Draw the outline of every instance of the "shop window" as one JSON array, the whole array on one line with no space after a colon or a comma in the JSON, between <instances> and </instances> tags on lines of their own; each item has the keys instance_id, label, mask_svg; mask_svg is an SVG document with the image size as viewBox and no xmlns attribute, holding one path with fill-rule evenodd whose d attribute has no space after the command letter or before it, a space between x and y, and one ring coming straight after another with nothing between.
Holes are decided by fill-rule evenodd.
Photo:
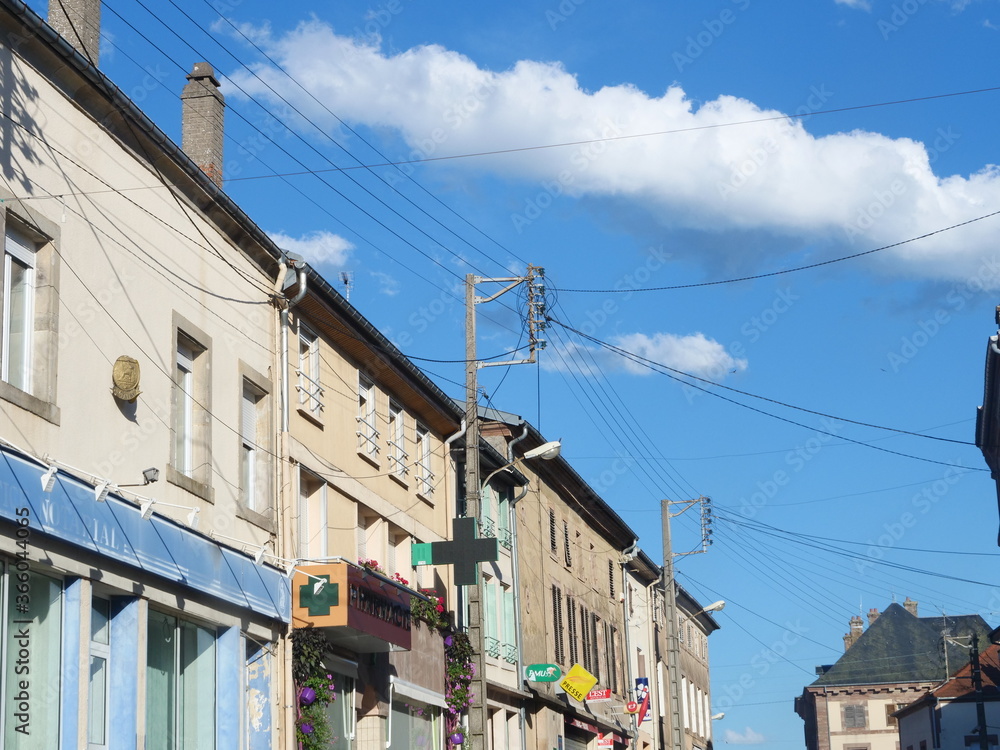
<instances>
[{"instance_id":1,"label":"shop window","mask_svg":"<svg viewBox=\"0 0 1000 750\"><path fill-rule=\"evenodd\" d=\"M5 609L6 623L4 645L5 672L2 692L4 727L4 750L50 750L59 746L59 708L61 661L62 586L60 581L30 571L19 571L13 566L9 566L6 577L7 605ZM28 687L22 687L22 682L28 682Z\"/></svg>"},{"instance_id":2,"label":"shop window","mask_svg":"<svg viewBox=\"0 0 1000 750\"><path fill-rule=\"evenodd\" d=\"M110 658L110 600L94 596L92 600L88 697L88 750L97 750L108 746L108 721Z\"/></svg>"},{"instance_id":3,"label":"shop window","mask_svg":"<svg viewBox=\"0 0 1000 750\"><path fill-rule=\"evenodd\" d=\"M215 647L216 633L211 629L151 609L148 614L146 684L146 750L211 750L215 747L216 665Z\"/></svg>"},{"instance_id":4,"label":"shop window","mask_svg":"<svg viewBox=\"0 0 1000 750\"><path fill-rule=\"evenodd\" d=\"M326 750L351 750L355 731L354 680L350 677L332 671L335 688L335 699L327 705L326 713L331 736Z\"/></svg>"},{"instance_id":5,"label":"shop window","mask_svg":"<svg viewBox=\"0 0 1000 750\"><path fill-rule=\"evenodd\" d=\"M434 748L442 746L443 738L440 716L440 708L414 700L397 698L392 701L389 734L391 748Z\"/></svg>"}]
</instances>

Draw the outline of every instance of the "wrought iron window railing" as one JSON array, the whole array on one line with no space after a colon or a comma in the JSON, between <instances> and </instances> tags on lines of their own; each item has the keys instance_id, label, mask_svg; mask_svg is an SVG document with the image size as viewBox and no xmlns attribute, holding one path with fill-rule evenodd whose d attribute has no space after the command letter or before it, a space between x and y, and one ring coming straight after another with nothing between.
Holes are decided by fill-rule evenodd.
<instances>
[{"instance_id":1,"label":"wrought iron window railing","mask_svg":"<svg viewBox=\"0 0 1000 750\"><path fill-rule=\"evenodd\" d=\"M378 454L380 449L378 443L380 434L375 425L359 415L356 419L359 426L357 433L359 440L359 450L370 456L374 456Z\"/></svg>"},{"instance_id":2,"label":"wrought iron window railing","mask_svg":"<svg viewBox=\"0 0 1000 750\"><path fill-rule=\"evenodd\" d=\"M314 414L319 414L324 407L322 400L325 392L319 382L300 369L296 369L296 373L299 377L299 382L296 386L296 390L300 393L300 403L310 412Z\"/></svg>"},{"instance_id":3,"label":"wrought iron window railing","mask_svg":"<svg viewBox=\"0 0 1000 750\"><path fill-rule=\"evenodd\" d=\"M487 655L494 658L500 658L501 649L501 645L499 640L495 638L487 636L484 640L485 642L485 650Z\"/></svg>"}]
</instances>

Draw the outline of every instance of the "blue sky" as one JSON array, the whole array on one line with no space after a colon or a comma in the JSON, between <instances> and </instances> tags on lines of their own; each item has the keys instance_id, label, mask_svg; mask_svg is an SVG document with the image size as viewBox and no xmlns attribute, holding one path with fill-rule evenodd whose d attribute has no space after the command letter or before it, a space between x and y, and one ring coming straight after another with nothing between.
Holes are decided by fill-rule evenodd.
<instances>
[{"instance_id":1,"label":"blue sky","mask_svg":"<svg viewBox=\"0 0 1000 750\"><path fill-rule=\"evenodd\" d=\"M540 367L489 368L480 379L492 405L527 418L565 445L564 454L641 535L641 547L660 560L659 500L711 496L719 516L710 553L680 560L680 581L702 601L729 600L711 644L717 742L781 749L804 746L791 700L814 678L814 666L836 660L851 615L911 596L926 614L977 612L1000 625L1000 587L976 584L993 579L997 524L996 492L973 441L975 407L981 403L983 358L1000 286L999 218L1000 184L995 128L1000 92L965 93L993 87L1000 9L993 0L822 0L806 3L713 0L696 3L557 1L548 3L262 3L255 0L156 4L157 21L139 3L107 0L102 68L179 142L179 92L194 60L213 62L227 95L226 189L268 233L336 280L343 271L352 274L351 301L409 355L442 361L463 358L463 275L522 273L526 262L546 267L552 325ZM507 298L481 309L479 347L485 357L523 345L517 302ZM569 329L743 393L695 382L709 394L614 354ZM445 391L461 397L462 365L426 363ZM691 512L674 520L676 549L696 547L697 525ZM428 159L411 165L308 174L302 172ZM708 283L815 265L809 269L732 283Z\"/></svg>"}]
</instances>

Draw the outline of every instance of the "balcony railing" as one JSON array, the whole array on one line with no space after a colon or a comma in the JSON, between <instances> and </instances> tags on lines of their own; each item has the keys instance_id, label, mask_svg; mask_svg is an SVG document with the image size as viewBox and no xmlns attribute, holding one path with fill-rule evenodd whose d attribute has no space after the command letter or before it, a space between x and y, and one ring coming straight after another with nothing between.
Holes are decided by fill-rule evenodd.
<instances>
[{"instance_id":1,"label":"balcony railing","mask_svg":"<svg viewBox=\"0 0 1000 750\"><path fill-rule=\"evenodd\" d=\"M318 415L323 408L322 398L325 392L320 383L298 368L295 373L299 376L299 383L295 386L300 395L300 402L310 413Z\"/></svg>"},{"instance_id":2,"label":"balcony railing","mask_svg":"<svg viewBox=\"0 0 1000 750\"><path fill-rule=\"evenodd\" d=\"M502 644L503 656L504 661L513 664L517 662L517 649L516 645L508 643Z\"/></svg>"},{"instance_id":3,"label":"balcony railing","mask_svg":"<svg viewBox=\"0 0 1000 750\"><path fill-rule=\"evenodd\" d=\"M400 477L409 473L408 456L402 446L393 441L389 441L388 445L390 449L389 462L390 472Z\"/></svg>"},{"instance_id":4,"label":"balcony railing","mask_svg":"<svg viewBox=\"0 0 1000 750\"><path fill-rule=\"evenodd\" d=\"M499 544L509 550L513 548L513 536L511 530L507 528L501 528L498 536Z\"/></svg>"},{"instance_id":5,"label":"balcony railing","mask_svg":"<svg viewBox=\"0 0 1000 750\"><path fill-rule=\"evenodd\" d=\"M495 522L489 518L482 518L480 522L480 536L486 538L490 538L495 536L496 529Z\"/></svg>"},{"instance_id":6,"label":"balcony railing","mask_svg":"<svg viewBox=\"0 0 1000 750\"><path fill-rule=\"evenodd\" d=\"M487 655L493 658L500 658L501 649L501 645L498 639L488 636L484 638L485 644L485 650Z\"/></svg>"},{"instance_id":7,"label":"balcony railing","mask_svg":"<svg viewBox=\"0 0 1000 750\"><path fill-rule=\"evenodd\" d=\"M378 442L380 435L375 425L360 416L356 418L359 428L357 433L359 440L359 450L369 456L376 456L379 452L379 447Z\"/></svg>"}]
</instances>

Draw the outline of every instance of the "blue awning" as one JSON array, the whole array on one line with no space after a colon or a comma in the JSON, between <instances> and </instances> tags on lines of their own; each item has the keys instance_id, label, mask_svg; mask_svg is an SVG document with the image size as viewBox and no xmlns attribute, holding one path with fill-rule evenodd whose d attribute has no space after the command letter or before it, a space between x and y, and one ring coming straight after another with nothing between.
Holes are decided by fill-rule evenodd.
<instances>
[{"instance_id":1,"label":"blue awning","mask_svg":"<svg viewBox=\"0 0 1000 750\"><path fill-rule=\"evenodd\" d=\"M143 521L138 507L111 493L104 502L96 502L93 486L62 473L58 473L52 492L44 492L41 485L44 467L4 448L0 450L0 519L16 524L26 506L29 510L30 539L46 535L166 580L214 597L266 617L288 623L291 615L290 583L282 571L266 565L259 565L244 554L220 545L213 539L157 515ZM29 543L28 559L34 559Z\"/></svg>"}]
</instances>

